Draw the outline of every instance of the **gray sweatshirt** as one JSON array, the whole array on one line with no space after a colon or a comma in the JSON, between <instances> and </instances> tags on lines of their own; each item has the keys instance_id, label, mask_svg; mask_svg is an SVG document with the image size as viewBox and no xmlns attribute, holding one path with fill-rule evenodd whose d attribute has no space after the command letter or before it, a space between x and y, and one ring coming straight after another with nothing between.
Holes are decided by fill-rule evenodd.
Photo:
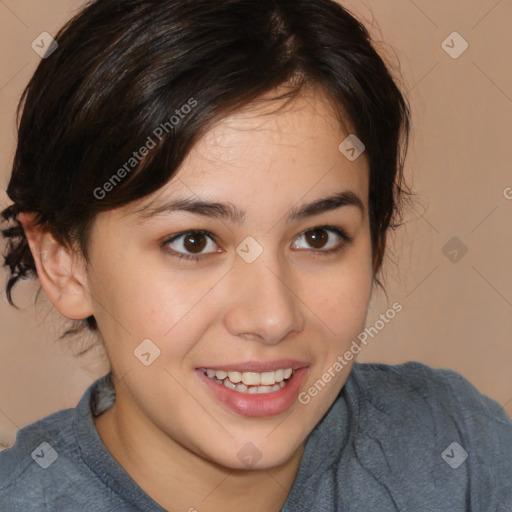
<instances>
[{"instance_id":1,"label":"gray sweatshirt","mask_svg":"<svg viewBox=\"0 0 512 512\"><path fill-rule=\"evenodd\" d=\"M480 393L462 376L450 370L436 369L416 362L400 365L368 364L356 363L345 385L333 404L308 437L298 474L282 512L372 511L429 512L512 512L512 422L498 403ZM7 512L127 512L164 510L136 484L113 457L102 442L92 418L113 404L115 395L109 373L93 383L84 393L76 408L58 411L19 430L13 447L0 453L0 512ZM201 511L200 505L192 503L191 510Z\"/></svg>"}]
</instances>

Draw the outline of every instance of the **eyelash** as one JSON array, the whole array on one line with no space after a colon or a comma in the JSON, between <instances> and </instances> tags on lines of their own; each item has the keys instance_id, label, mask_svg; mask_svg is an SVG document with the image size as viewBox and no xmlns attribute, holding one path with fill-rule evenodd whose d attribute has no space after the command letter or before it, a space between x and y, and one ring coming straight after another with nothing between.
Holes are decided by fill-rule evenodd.
<instances>
[{"instance_id":1,"label":"eyelash","mask_svg":"<svg viewBox=\"0 0 512 512\"><path fill-rule=\"evenodd\" d=\"M310 249L314 253L325 255L335 254L341 252L346 246L352 242L352 238L341 228L334 226L325 225L323 226L318 226L307 230L300 234L298 238L312 231L323 230L337 234L343 241L337 246L333 248L325 250L319 249ZM194 234L202 234L210 238L215 243L217 243L215 235L205 230L191 230L174 235L170 238L165 240L161 245L165 248L169 244L187 235ZM170 255L181 260L199 261L210 253L198 256L185 254L174 251L167 251Z\"/></svg>"}]
</instances>

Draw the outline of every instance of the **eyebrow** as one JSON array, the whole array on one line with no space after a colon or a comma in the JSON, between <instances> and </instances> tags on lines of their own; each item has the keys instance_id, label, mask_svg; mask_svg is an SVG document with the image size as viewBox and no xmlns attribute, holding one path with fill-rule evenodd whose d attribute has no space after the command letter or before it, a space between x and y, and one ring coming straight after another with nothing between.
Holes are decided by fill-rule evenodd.
<instances>
[{"instance_id":1,"label":"eyebrow","mask_svg":"<svg viewBox=\"0 0 512 512\"><path fill-rule=\"evenodd\" d=\"M161 205L152 208L148 205L137 211L142 219L152 218L156 216L165 215L179 211L183 211L203 216L224 220L228 220L234 223L243 224L245 220L245 212L235 205L231 203L211 202L189 198L176 199ZM290 223L340 208L347 206L356 206L363 214L365 210L363 202L354 192L349 190L333 194L327 197L318 199L310 203L305 204L299 207L292 208L286 217L286 222Z\"/></svg>"}]
</instances>

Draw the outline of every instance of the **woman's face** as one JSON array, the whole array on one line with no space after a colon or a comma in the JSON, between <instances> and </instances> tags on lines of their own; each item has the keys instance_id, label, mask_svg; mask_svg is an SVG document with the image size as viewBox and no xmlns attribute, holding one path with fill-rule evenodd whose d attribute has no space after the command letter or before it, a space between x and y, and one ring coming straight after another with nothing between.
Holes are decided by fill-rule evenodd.
<instances>
[{"instance_id":1,"label":"woman's face","mask_svg":"<svg viewBox=\"0 0 512 512\"><path fill-rule=\"evenodd\" d=\"M331 112L331 105L318 94L304 95L280 112L272 113L277 105L263 104L228 117L213 128L197 143L175 177L151 197L98 216L92 231L87 281L94 314L104 339L117 383L117 410L127 421L124 427L142 430L169 444L176 443L199 456L231 468L270 468L288 461L329 408L348 377L353 360L341 369L335 363L349 348L364 326L373 280L368 209L368 165L364 154L350 162L337 148L349 134L341 132Z\"/></svg>"}]
</instances>

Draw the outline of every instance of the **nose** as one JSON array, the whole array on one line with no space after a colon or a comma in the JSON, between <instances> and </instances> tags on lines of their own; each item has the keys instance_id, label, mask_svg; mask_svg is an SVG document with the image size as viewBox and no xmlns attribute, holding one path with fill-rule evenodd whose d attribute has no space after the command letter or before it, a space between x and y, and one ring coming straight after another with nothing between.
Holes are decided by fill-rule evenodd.
<instances>
[{"instance_id":1,"label":"nose","mask_svg":"<svg viewBox=\"0 0 512 512\"><path fill-rule=\"evenodd\" d=\"M224 317L225 326L231 334L248 339L253 339L269 345L277 344L292 333L302 331L304 324L304 318L301 301L297 294L296 285L291 273L285 263L281 264L274 258L267 257L269 251L265 251L255 262L249 263L238 257L230 274L230 294L229 307Z\"/></svg>"}]
</instances>

